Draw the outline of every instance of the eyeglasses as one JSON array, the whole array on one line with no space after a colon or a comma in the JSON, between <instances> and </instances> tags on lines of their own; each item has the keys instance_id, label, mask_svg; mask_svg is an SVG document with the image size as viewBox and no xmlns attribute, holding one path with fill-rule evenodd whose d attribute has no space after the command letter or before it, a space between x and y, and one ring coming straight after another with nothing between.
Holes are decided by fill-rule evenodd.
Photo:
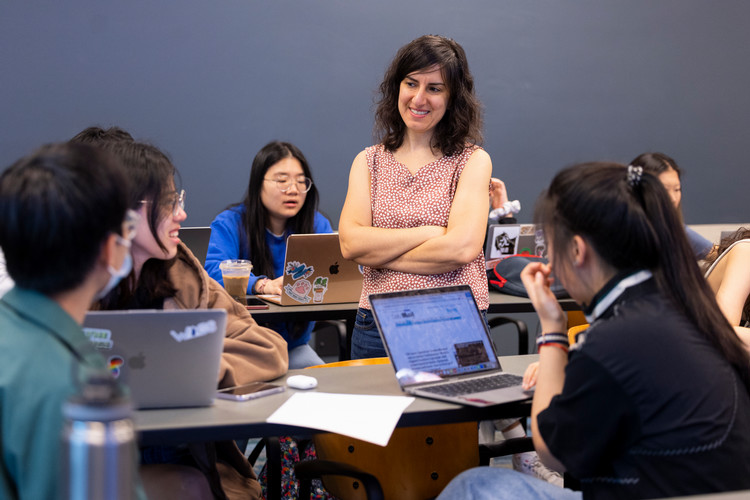
<instances>
[{"instance_id":1,"label":"eyeglasses","mask_svg":"<svg viewBox=\"0 0 750 500\"><path fill-rule=\"evenodd\" d=\"M140 218L138 213L130 209L129 208L126 212L125 218L122 223L122 235L117 235L117 240L122 246L130 247L133 239L135 238L137 230L137 225Z\"/></svg>"},{"instance_id":2,"label":"eyeglasses","mask_svg":"<svg viewBox=\"0 0 750 500\"><path fill-rule=\"evenodd\" d=\"M180 191L172 193L166 197L163 203L166 206L170 208L173 216L178 216L180 211L185 211L185 201L186 193L184 189ZM145 204L150 203L150 200L141 200L140 203Z\"/></svg>"},{"instance_id":3,"label":"eyeglasses","mask_svg":"<svg viewBox=\"0 0 750 500\"><path fill-rule=\"evenodd\" d=\"M289 177L278 177L274 179L264 178L264 181L275 182L278 189L283 193L287 192L294 184L300 193L307 193L311 188L313 184L312 178L304 177L299 177L295 180Z\"/></svg>"}]
</instances>

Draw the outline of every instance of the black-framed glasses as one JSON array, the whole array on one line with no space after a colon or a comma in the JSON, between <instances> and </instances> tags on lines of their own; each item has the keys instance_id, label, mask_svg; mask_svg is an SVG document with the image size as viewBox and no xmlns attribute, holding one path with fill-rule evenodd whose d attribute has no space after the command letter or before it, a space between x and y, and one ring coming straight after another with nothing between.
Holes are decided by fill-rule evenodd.
<instances>
[{"instance_id":1,"label":"black-framed glasses","mask_svg":"<svg viewBox=\"0 0 750 500\"><path fill-rule=\"evenodd\" d=\"M312 179L304 176L300 176L295 179L288 177L277 177L273 179L264 178L264 181L275 182L278 189L283 193L287 192L294 184L300 193L307 193L311 188L313 184Z\"/></svg>"},{"instance_id":2,"label":"black-framed glasses","mask_svg":"<svg viewBox=\"0 0 750 500\"><path fill-rule=\"evenodd\" d=\"M165 198L164 205L170 208L173 216L178 216L180 211L185 211L185 204L186 192L183 188L181 191L172 193ZM150 202L149 200L141 200L140 203L142 204L146 204Z\"/></svg>"}]
</instances>

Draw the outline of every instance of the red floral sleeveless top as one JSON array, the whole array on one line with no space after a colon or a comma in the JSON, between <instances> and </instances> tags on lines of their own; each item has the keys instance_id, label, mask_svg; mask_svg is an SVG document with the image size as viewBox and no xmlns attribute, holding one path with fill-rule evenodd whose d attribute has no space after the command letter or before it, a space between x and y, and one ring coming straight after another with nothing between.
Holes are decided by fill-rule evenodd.
<instances>
[{"instance_id":1,"label":"red floral sleeveless top","mask_svg":"<svg viewBox=\"0 0 750 500\"><path fill-rule=\"evenodd\" d=\"M365 149L371 184L370 188L372 223L373 227L404 228L432 225L447 227L450 210L460 176L467 161L478 146L468 147L456 154L444 157L424 166L414 175L380 144ZM364 266L363 287L359 307L370 309L367 298L369 294L413 289L465 284L470 286L480 309L485 310L489 307L488 292L484 255L481 250L472 262L447 273L431 275L410 274L386 269L375 269Z\"/></svg>"}]
</instances>

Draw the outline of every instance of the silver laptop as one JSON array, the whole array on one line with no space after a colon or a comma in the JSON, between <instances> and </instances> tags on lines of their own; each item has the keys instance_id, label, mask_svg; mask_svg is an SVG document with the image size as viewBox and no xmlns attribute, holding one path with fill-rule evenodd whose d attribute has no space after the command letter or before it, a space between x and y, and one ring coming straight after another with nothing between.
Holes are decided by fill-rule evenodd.
<instances>
[{"instance_id":1,"label":"silver laptop","mask_svg":"<svg viewBox=\"0 0 750 500\"><path fill-rule=\"evenodd\" d=\"M353 261L344 259L341 253L338 233L322 233L318 234L295 234L288 236L281 295L259 295L263 299L283 306L296 305L310 305L355 302L359 301L362 288L363 275L357 263Z\"/></svg>"},{"instance_id":2,"label":"silver laptop","mask_svg":"<svg viewBox=\"0 0 750 500\"><path fill-rule=\"evenodd\" d=\"M191 251L203 266L205 262L210 239L211 231L211 227L181 227L179 233L180 239Z\"/></svg>"},{"instance_id":3,"label":"silver laptop","mask_svg":"<svg viewBox=\"0 0 750 500\"><path fill-rule=\"evenodd\" d=\"M207 406L212 404L217 388L219 368L226 326L226 311L222 309L201 309L197 310L146 310L94 311L87 314L83 325L85 334L105 358L111 374L129 387L134 406L139 409L152 408L187 407Z\"/></svg>"},{"instance_id":4,"label":"silver laptop","mask_svg":"<svg viewBox=\"0 0 750 500\"><path fill-rule=\"evenodd\" d=\"M522 390L522 377L502 372L500 364L493 347L486 324L477 306L469 285L454 286L370 295L369 299L378 328L402 390L414 395L480 407L527 399L531 397Z\"/></svg>"}]
</instances>

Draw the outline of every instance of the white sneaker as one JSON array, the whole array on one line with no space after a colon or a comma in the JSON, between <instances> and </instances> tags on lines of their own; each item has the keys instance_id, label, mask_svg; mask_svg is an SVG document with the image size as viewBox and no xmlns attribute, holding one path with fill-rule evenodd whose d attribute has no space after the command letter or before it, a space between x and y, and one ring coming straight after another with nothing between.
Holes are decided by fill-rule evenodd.
<instances>
[{"instance_id":1,"label":"white sneaker","mask_svg":"<svg viewBox=\"0 0 750 500\"><path fill-rule=\"evenodd\" d=\"M513 469L524 474L531 475L556 486L563 487L563 478L561 474L546 467L540 460L536 452L527 452L513 455L512 460Z\"/></svg>"}]
</instances>

